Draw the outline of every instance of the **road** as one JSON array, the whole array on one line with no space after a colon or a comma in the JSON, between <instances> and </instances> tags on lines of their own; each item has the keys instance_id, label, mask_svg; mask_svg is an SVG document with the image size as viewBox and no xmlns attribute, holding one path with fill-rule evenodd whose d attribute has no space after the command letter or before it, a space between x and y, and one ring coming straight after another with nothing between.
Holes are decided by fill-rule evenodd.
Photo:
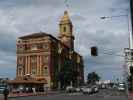
<instances>
[{"instance_id":1,"label":"road","mask_svg":"<svg viewBox=\"0 0 133 100\"><path fill-rule=\"evenodd\" d=\"M8 99L11 100L127 100L127 98L125 94L125 93L112 90L103 90L99 92L99 93L91 95L84 95L81 93L66 94L59 94L44 96L39 96L25 97L10 98Z\"/></svg>"}]
</instances>

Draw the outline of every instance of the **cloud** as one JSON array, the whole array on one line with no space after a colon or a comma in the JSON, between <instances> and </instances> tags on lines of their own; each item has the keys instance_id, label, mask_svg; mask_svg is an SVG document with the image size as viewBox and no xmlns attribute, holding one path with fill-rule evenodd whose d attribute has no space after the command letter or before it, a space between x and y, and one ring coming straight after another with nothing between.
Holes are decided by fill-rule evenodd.
<instances>
[{"instance_id":1,"label":"cloud","mask_svg":"<svg viewBox=\"0 0 133 100\"><path fill-rule=\"evenodd\" d=\"M58 27L59 21L65 9L68 9L72 21L74 26L75 44L75 50L83 55L84 59L85 67L85 76L89 72L95 70L99 73L106 71L105 74L101 74L103 79L112 78L111 73L114 73L114 75L121 76L121 72L116 71L116 69L121 69L123 58L101 54L106 51L113 53L123 54L123 48L128 47L128 28L127 17L114 18L110 19L102 20L99 18L102 16L109 16L116 15L127 14L128 4L129 2L126 0L85 0L86 1L80 0L68 0L69 8L66 8L63 0L11 0L0 0L0 17L1 15L0 22L0 57L1 55L0 64L0 69L1 67L0 75L7 75L7 73L1 73L6 70L11 69L11 70L8 74L15 78L16 58L16 41L17 37L34 32L44 31L53 35L56 36L58 35L59 31ZM90 56L90 47L94 45L98 46L99 50L99 54L100 56L95 58L95 59Z\"/></svg>"}]
</instances>

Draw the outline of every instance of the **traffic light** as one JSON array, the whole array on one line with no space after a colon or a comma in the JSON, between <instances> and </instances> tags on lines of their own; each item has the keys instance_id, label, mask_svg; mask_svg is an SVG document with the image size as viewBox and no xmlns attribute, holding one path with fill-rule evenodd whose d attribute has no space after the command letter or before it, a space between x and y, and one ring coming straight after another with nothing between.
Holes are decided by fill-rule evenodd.
<instances>
[{"instance_id":1,"label":"traffic light","mask_svg":"<svg viewBox=\"0 0 133 100\"><path fill-rule=\"evenodd\" d=\"M133 66L130 66L130 72L133 76Z\"/></svg>"},{"instance_id":2,"label":"traffic light","mask_svg":"<svg viewBox=\"0 0 133 100\"><path fill-rule=\"evenodd\" d=\"M91 47L91 56L98 56L98 51L97 47L93 46L95 47Z\"/></svg>"}]
</instances>

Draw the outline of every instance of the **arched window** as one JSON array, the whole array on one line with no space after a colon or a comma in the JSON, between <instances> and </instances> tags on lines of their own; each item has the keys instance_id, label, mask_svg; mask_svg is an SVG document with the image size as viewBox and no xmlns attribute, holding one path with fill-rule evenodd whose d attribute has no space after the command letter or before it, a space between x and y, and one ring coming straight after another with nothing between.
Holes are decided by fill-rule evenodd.
<instances>
[{"instance_id":1,"label":"arched window","mask_svg":"<svg viewBox=\"0 0 133 100\"><path fill-rule=\"evenodd\" d=\"M66 27L64 25L63 31L66 32Z\"/></svg>"},{"instance_id":2,"label":"arched window","mask_svg":"<svg viewBox=\"0 0 133 100\"><path fill-rule=\"evenodd\" d=\"M48 67L46 66L45 65L43 70L45 70L43 72L46 77L48 74Z\"/></svg>"}]
</instances>

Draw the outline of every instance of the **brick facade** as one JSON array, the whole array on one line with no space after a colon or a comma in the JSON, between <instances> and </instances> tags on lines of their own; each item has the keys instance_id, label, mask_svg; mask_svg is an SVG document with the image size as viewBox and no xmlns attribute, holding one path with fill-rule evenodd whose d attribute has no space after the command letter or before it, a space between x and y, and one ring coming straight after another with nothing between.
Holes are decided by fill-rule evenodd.
<instances>
[{"instance_id":1,"label":"brick facade","mask_svg":"<svg viewBox=\"0 0 133 100\"><path fill-rule=\"evenodd\" d=\"M60 22L59 26L60 30L59 36L59 40L54 37L51 35L43 32L35 33L24 36L18 38L17 43L17 60L16 79L17 81L21 80L25 80L26 78L30 78L35 80L38 81L46 80L46 84L45 85L51 89L55 89L59 87L57 76L57 75L60 71L61 67L65 65L64 64L66 60L70 60L74 62L72 67L74 67L72 69L79 73L76 77L75 85L79 85L83 83L84 81L84 69L82 56L81 56L76 52L74 50L74 37L72 33L72 27L73 27L68 16L67 12L65 12L63 17ZM65 27L67 29L61 29Z\"/></svg>"}]
</instances>

